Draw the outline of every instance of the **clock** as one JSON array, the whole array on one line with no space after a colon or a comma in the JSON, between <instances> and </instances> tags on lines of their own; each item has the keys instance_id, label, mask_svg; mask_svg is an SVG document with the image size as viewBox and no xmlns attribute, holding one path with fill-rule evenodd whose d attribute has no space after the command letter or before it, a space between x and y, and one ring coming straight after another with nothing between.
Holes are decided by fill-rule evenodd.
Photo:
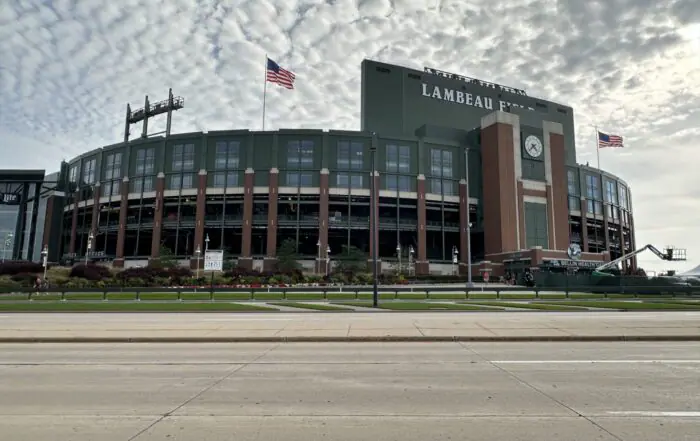
<instances>
[{"instance_id":1,"label":"clock","mask_svg":"<svg viewBox=\"0 0 700 441\"><path fill-rule=\"evenodd\" d=\"M525 150L531 157L536 158L540 157L543 151L543 147L542 143L538 137L533 135L529 135L525 140L525 145L524 143Z\"/></svg>"}]
</instances>

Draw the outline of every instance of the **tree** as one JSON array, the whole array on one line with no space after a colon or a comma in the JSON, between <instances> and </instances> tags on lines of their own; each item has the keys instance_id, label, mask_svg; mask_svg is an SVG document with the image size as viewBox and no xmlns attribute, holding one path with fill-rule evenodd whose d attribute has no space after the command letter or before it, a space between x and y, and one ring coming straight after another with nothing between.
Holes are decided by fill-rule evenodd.
<instances>
[{"instance_id":1,"label":"tree","mask_svg":"<svg viewBox=\"0 0 700 441\"><path fill-rule=\"evenodd\" d=\"M179 265L178 264L174 254L168 247L161 246L159 258L153 261L152 260L153 266L161 268L173 268Z\"/></svg>"},{"instance_id":2,"label":"tree","mask_svg":"<svg viewBox=\"0 0 700 441\"><path fill-rule=\"evenodd\" d=\"M351 245L352 246L343 245L341 254L335 256L336 264L336 270L341 273L346 274L358 274L367 272L367 256L363 251L356 247Z\"/></svg>"},{"instance_id":3,"label":"tree","mask_svg":"<svg viewBox=\"0 0 700 441\"><path fill-rule=\"evenodd\" d=\"M289 238L284 240L277 250L277 270L280 272L291 272L300 269L301 266L298 261L298 254L296 248L296 240Z\"/></svg>"}]
</instances>

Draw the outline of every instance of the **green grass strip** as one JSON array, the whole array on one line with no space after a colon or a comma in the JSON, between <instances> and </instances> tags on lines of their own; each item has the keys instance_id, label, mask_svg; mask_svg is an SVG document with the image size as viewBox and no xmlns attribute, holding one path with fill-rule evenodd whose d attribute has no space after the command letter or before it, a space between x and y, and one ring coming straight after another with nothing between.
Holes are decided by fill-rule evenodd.
<instances>
[{"instance_id":1,"label":"green grass strip","mask_svg":"<svg viewBox=\"0 0 700 441\"><path fill-rule=\"evenodd\" d=\"M163 303L147 303L138 302L131 303L107 302L84 303L73 301L74 302L44 302L0 303L0 312L224 312L229 311L233 312L240 311L278 311L278 309L248 304L226 303L187 303L183 302Z\"/></svg>"}]
</instances>

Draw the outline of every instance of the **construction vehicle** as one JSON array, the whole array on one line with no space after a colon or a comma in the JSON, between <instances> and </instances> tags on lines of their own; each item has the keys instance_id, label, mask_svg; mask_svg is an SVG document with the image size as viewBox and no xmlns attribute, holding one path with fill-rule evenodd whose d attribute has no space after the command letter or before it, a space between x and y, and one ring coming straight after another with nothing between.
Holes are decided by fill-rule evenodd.
<instances>
[{"instance_id":1,"label":"construction vehicle","mask_svg":"<svg viewBox=\"0 0 700 441\"><path fill-rule=\"evenodd\" d=\"M611 261L603 264L595 268L592 276L615 277L615 275L605 271L616 267L618 263L625 261L647 250L651 251L662 260L667 261L686 261L686 249L679 249L672 246L667 246L663 252L652 245L649 244L641 248L631 252Z\"/></svg>"}]
</instances>

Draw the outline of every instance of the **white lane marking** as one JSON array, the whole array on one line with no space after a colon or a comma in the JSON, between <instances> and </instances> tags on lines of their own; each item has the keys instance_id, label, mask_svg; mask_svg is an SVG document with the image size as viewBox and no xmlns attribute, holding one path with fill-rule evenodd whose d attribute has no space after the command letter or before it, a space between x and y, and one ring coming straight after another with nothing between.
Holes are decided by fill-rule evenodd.
<instances>
[{"instance_id":1,"label":"white lane marking","mask_svg":"<svg viewBox=\"0 0 700 441\"><path fill-rule=\"evenodd\" d=\"M606 414L613 415L637 416L660 417L700 417L700 411L617 411L613 411Z\"/></svg>"},{"instance_id":2,"label":"white lane marking","mask_svg":"<svg viewBox=\"0 0 700 441\"><path fill-rule=\"evenodd\" d=\"M664 364L700 364L700 360L696 359L680 359L658 360L648 360L640 359L638 360L501 360L491 361L495 364Z\"/></svg>"}]
</instances>

